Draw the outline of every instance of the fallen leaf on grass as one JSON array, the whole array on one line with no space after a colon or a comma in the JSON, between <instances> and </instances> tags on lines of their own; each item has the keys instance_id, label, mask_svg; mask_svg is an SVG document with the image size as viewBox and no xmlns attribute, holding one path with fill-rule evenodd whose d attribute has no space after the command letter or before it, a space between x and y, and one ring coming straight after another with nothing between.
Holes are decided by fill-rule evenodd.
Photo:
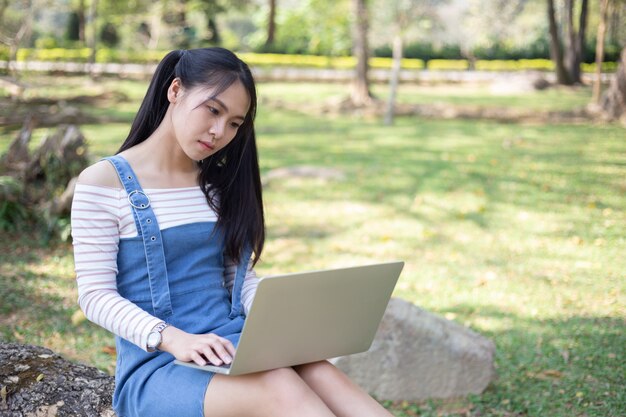
<instances>
[{"instance_id":1,"label":"fallen leaf on grass","mask_svg":"<svg viewBox=\"0 0 626 417\"><path fill-rule=\"evenodd\" d=\"M540 372L527 372L526 374L529 378L533 378L543 380L554 379L558 379L562 377L563 375L561 371L550 369L549 370L545 370Z\"/></svg>"},{"instance_id":2,"label":"fallen leaf on grass","mask_svg":"<svg viewBox=\"0 0 626 417\"><path fill-rule=\"evenodd\" d=\"M101 349L102 351L102 352L113 356L114 355L116 354L116 350L114 346L105 346Z\"/></svg>"},{"instance_id":3,"label":"fallen leaf on grass","mask_svg":"<svg viewBox=\"0 0 626 417\"><path fill-rule=\"evenodd\" d=\"M86 317L83 312L82 310L76 310L72 315L71 319L72 325L76 326L80 324L85 321L86 321Z\"/></svg>"}]
</instances>

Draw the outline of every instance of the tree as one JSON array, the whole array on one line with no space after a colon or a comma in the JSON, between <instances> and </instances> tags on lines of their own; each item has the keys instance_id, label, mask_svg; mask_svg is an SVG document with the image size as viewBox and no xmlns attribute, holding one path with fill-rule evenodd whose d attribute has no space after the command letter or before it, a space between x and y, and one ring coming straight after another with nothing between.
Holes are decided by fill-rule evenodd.
<instances>
[{"instance_id":1,"label":"tree","mask_svg":"<svg viewBox=\"0 0 626 417\"><path fill-rule=\"evenodd\" d=\"M203 11L207 21L207 27L209 34L206 41L219 46L222 42L222 39L217 22L217 17L221 14L225 12L230 8L243 8L249 5L250 0L233 0L229 1L223 0L184 0L189 2L191 8L197 8Z\"/></svg>"},{"instance_id":2,"label":"tree","mask_svg":"<svg viewBox=\"0 0 626 417\"><path fill-rule=\"evenodd\" d=\"M548 10L548 16L550 39L550 52L551 58L555 65L557 79L557 83L565 85L569 85L572 83L566 70L563 60L563 53L556 20L556 16L554 4L554 0L547 0Z\"/></svg>"},{"instance_id":3,"label":"tree","mask_svg":"<svg viewBox=\"0 0 626 417\"><path fill-rule=\"evenodd\" d=\"M567 35L565 38L565 54L563 51L557 23L554 0L547 0L548 10L548 17L550 37L550 45L551 57L555 64L557 79L557 83L565 85L571 85L577 83L581 83L581 75L580 66L582 62L584 49L588 10L588 0L582 0L577 31L574 24L574 18L575 0L565 0L565 19L567 26Z\"/></svg>"},{"instance_id":4,"label":"tree","mask_svg":"<svg viewBox=\"0 0 626 417\"><path fill-rule=\"evenodd\" d=\"M575 0L566 0L566 9L568 38L568 47L566 48L565 63L571 82L578 84L582 83L581 76L581 71L580 67L583 60L583 55L584 49L588 10L588 0L582 0L577 31L574 26L574 8Z\"/></svg>"},{"instance_id":5,"label":"tree","mask_svg":"<svg viewBox=\"0 0 626 417\"><path fill-rule=\"evenodd\" d=\"M73 10L75 15L77 19L78 31L77 37L80 42L84 44L86 40L85 31L86 21L85 4L85 0L79 0L78 3L75 3L75 7Z\"/></svg>"},{"instance_id":6,"label":"tree","mask_svg":"<svg viewBox=\"0 0 626 417\"><path fill-rule=\"evenodd\" d=\"M357 60L355 76L352 86L351 96L351 100L354 105L358 107L365 106L371 103L373 96L370 91L369 87L368 72L369 68L368 59L369 55L368 46L368 25L369 27L368 17L367 0L352 0L352 4L355 20L353 27L353 53Z\"/></svg>"},{"instance_id":7,"label":"tree","mask_svg":"<svg viewBox=\"0 0 626 417\"><path fill-rule=\"evenodd\" d=\"M275 18L276 20L276 12L277 0L269 0L269 10L267 30L267 36L265 44L265 49L269 51L274 43L276 27Z\"/></svg>"},{"instance_id":8,"label":"tree","mask_svg":"<svg viewBox=\"0 0 626 417\"><path fill-rule=\"evenodd\" d=\"M617 70L611 81L610 86L603 96L600 104L603 111L608 118L612 120L623 119L621 120L626 121L626 46L621 50L620 59Z\"/></svg>"},{"instance_id":9,"label":"tree","mask_svg":"<svg viewBox=\"0 0 626 417\"><path fill-rule=\"evenodd\" d=\"M602 63L604 59L604 47L606 31L606 26L608 7L611 0L600 0L600 20L598 26L596 48L596 60L595 58L596 68L593 88L592 103L599 103L601 86L601 77Z\"/></svg>"},{"instance_id":10,"label":"tree","mask_svg":"<svg viewBox=\"0 0 626 417\"><path fill-rule=\"evenodd\" d=\"M14 66L10 63L16 61L17 53L20 46L30 38L32 32L33 18L35 7L33 0L25 0L12 3L7 0L3 0L0 4L0 42L9 47L9 71L15 76Z\"/></svg>"},{"instance_id":11,"label":"tree","mask_svg":"<svg viewBox=\"0 0 626 417\"><path fill-rule=\"evenodd\" d=\"M379 10L388 10L387 19L390 23L384 22L388 26L392 26L392 55L393 59L390 80L390 85L388 101L384 119L384 123L388 125L393 124L394 112L395 105L403 54L404 37L407 30L421 20L434 20L436 14L435 10L438 5L448 0L395 0L391 1L385 0L380 0L380 4L377 4Z\"/></svg>"},{"instance_id":12,"label":"tree","mask_svg":"<svg viewBox=\"0 0 626 417\"><path fill-rule=\"evenodd\" d=\"M97 26L98 0L91 0L89 11L88 20L91 30L91 34L88 39L88 46L90 50L89 63L91 66L90 74L93 78L94 74L93 69L93 64L95 64L97 51L97 33L98 35Z\"/></svg>"}]
</instances>

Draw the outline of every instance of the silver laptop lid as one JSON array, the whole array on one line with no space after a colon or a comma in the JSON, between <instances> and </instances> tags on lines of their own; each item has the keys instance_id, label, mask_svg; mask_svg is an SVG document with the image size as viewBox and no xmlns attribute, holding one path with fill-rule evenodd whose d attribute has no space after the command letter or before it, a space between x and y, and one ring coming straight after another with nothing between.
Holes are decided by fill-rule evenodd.
<instances>
[{"instance_id":1,"label":"silver laptop lid","mask_svg":"<svg viewBox=\"0 0 626 417\"><path fill-rule=\"evenodd\" d=\"M371 345L403 266L404 261L267 277L261 279L250 311L247 318L229 374L235 375L295 365L366 351Z\"/></svg>"}]
</instances>

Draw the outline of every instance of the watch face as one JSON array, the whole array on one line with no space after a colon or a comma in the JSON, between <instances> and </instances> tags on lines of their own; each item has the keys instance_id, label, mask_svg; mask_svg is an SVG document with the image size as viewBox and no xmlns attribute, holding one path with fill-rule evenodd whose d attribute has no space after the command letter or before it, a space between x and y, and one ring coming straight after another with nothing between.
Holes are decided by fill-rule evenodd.
<instances>
[{"instance_id":1,"label":"watch face","mask_svg":"<svg viewBox=\"0 0 626 417\"><path fill-rule=\"evenodd\" d=\"M154 348L158 345L160 337L159 338L160 334L156 332L153 332L149 334L147 340L147 345L152 348Z\"/></svg>"}]
</instances>

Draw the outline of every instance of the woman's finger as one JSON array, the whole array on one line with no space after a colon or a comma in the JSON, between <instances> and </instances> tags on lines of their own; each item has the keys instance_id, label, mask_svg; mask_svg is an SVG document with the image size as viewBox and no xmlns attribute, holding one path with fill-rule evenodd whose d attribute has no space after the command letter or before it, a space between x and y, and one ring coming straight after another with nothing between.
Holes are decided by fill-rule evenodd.
<instances>
[{"instance_id":1,"label":"woman's finger","mask_svg":"<svg viewBox=\"0 0 626 417\"><path fill-rule=\"evenodd\" d=\"M213 345L213 350L222 361L227 364L231 363L232 359L232 358L222 343L221 342L223 341L219 341Z\"/></svg>"},{"instance_id":2,"label":"woman's finger","mask_svg":"<svg viewBox=\"0 0 626 417\"><path fill-rule=\"evenodd\" d=\"M192 351L190 355L191 358L193 362L194 362L198 365L202 366L206 365L206 362L198 352L194 351Z\"/></svg>"},{"instance_id":3,"label":"woman's finger","mask_svg":"<svg viewBox=\"0 0 626 417\"><path fill-rule=\"evenodd\" d=\"M215 335L215 336L220 342L228 354L231 358L234 357L236 350L234 346L231 341L223 337L222 337Z\"/></svg>"},{"instance_id":4,"label":"woman's finger","mask_svg":"<svg viewBox=\"0 0 626 417\"><path fill-rule=\"evenodd\" d=\"M236 352L236 350L233 344L230 340L226 339L224 339L225 341L223 344L223 345L231 357L234 357Z\"/></svg>"},{"instance_id":5,"label":"woman's finger","mask_svg":"<svg viewBox=\"0 0 626 417\"><path fill-rule=\"evenodd\" d=\"M204 356L208 359L208 361L214 365L218 366L222 365L222 360L218 357L210 346L206 346L202 348L202 352Z\"/></svg>"}]
</instances>

